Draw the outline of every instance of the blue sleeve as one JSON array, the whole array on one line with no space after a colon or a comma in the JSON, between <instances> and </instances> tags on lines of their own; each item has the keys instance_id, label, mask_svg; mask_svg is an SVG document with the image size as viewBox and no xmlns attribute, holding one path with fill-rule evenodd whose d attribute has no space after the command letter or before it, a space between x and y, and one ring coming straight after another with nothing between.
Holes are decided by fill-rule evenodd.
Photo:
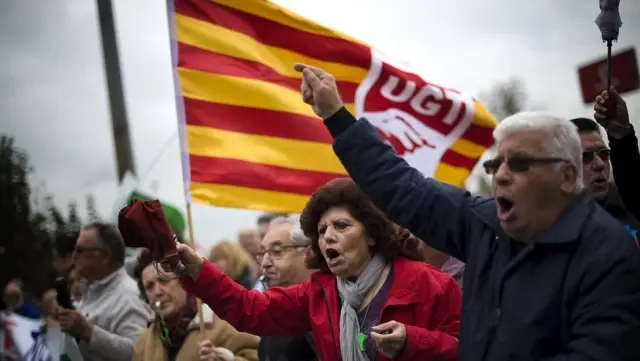
<instances>
[{"instance_id":1,"label":"blue sleeve","mask_svg":"<svg viewBox=\"0 0 640 361\"><path fill-rule=\"evenodd\" d=\"M406 228L429 245L461 260L466 261L467 247L470 237L471 222L476 219L471 213L471 205L475 198L465 190L445 184L424 176L396 154L394 150L380 138L374 126L363 118L338 132L332 131L334 138L334 151L351 177L365 194L396 223ZM341 111L332 117L353 117L347 111ZM336 119L326 119L325 124L330 122ZM348 123L342 120L341 124Z\"/></svg>"},{"instance_id":2,"label":"blue sleeve","mask_svg":"<svg viewBox=\"0 0 640 361\"><path fill-rule=\"evenodd\" d=\"M37 320L41 318L41 313L38 307L35 305L29 302L25 302L16 310L16 314L20 315L24 317L32 319Z\"/></svg>"}]
</instances>

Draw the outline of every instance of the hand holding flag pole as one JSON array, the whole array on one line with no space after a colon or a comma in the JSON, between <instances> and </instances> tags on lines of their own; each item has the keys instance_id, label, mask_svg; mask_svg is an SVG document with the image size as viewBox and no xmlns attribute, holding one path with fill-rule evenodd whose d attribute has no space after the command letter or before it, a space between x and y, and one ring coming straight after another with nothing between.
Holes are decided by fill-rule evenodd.
<instances>
[{"instance_id":1,"label":"hand holding flag pole","mask_svg":"<svg viewBox=\"0 0 640 361\"><path fill-rule=\"evenodd\" d=\"M618 40L619 30L622 24L619 9L620 0L599 0L600 13L596 18L595 22L601 33L602 39L607 45L607 91L611 90L612 67L611 63L612 51L612 43ZM609 111L608 118L613 119L616 117L615 111L616 107L614 97L608 97L610 104L606 104Z\"/></svg>"}]
</instances>

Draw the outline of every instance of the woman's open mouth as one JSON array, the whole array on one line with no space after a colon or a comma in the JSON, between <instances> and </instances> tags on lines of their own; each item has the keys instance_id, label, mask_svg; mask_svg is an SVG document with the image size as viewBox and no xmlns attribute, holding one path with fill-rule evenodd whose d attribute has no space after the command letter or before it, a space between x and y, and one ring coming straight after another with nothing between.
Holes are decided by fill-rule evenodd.
<instances>
[{"instance_id":1,"label":"woman's open mouth","mask_svg":"<svg viewBox=\"0 0 640 361\"><path fill-rule=\"evenodd\" d=\"M337 250L330 248L325 250L325 255L327 259L328 266L334 266L340 259L341 254Z\"/></svg>"},{"instance_id":2,"label":"woman's open mouth","mask_svg":"<svg viewBox=\"0 0 640 361\"><path fill-rule=\"evenodd\" d=\"M331 260L332 260L340 256L340 253L334 249L327 249L325 252L326 256Z\"/></svg>"}]
</instances>

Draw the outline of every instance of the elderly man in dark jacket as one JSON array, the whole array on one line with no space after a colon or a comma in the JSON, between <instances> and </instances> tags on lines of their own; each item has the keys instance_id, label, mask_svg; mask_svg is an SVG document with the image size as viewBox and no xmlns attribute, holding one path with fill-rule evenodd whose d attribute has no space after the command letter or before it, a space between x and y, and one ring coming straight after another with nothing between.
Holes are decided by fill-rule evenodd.
<instances>
[{"instance_id":1,"label":"elderly man in dark jacket","mask_svg":"<svg viewBox=\"0 0 640 361\"><path fill-rule=\"evenodd\" d=\"M334 139L334 149L349 174L367 195L391 218L434 247L466 262L464 299L458 358L463 361L640 361L640 251L629 232L582 191L582 151L577 131L570 121L542 113L523 113L504 120L494 134L498 145L498 157L485 163L485 169L494 176L493 183L496 198L474 197L464 190L427 178L410 166L382 141L375 128L365 118L358 121L343 107L333 77L319 69L299 64L295 68L303 73L302 97L325 122Z\"/></svg>"},{"instance_id":2,"label":"elderly man in dark jacket","mask_svg":"<svg viewBox=\"0 0 640 361\"><path fill-rule=\"evenodd\" d=\"M632 160L634 155L633 150L622 152L618 148L613 148L618 143L612 142L612 150L607 148L597 123L593 120L585 118L575 118L570 121L577 127L582 146L583 180L585 189L594 199L600 205L630 230L633 234L640 228L640 224L624 205L623 199L611 181L611 167L619 176L615 182L623 185L623 189L628 190L629 176L637 172L636 168L640 167L640 164L634 164ZM636 189L626 192L626 198L632 198L631 193L637 193ZM613 149L622 154L615 158L611 157ZM634 187L637 188L640 182L636 182ZM636 155L637 153L637 139L636 144Z\"/></svg>"}]
</instances>

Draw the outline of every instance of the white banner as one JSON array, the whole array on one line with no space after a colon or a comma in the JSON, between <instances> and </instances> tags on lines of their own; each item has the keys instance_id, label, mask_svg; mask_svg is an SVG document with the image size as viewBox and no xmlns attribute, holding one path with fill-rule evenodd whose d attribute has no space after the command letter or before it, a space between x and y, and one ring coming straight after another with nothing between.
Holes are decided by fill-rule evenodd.
<instances>
[{"instance_id":1,"label":"white banner","mask_svg":"<svg viewBox=\"0 0 640 361\"><path fill-rule=\"evenodd\" d=\"M76 341L73 337L61 331L60 326L49 326L44 334L41 333L41 329L42 321L30 319L13 313L0 315L2 322L5 326L2 332L2 338L11 337L15 349L23 361L84 361ZM2 350L8 352L11 350Z\"/></svg>"},{"instance_id":2,"label":"white banner","mask_svg":"<svg viewBox=\"0 0 640 361\"><path fill-rule=\"evenodd\" d=\"M19 354L23 358L35 343L35 338L40 332L41 321L31 319L12 313L5 313L0 316L4 325L5 331L11 338L16 349Z\"/></svg>"},{"instance_id":3,"label":"white banner","mask_svg":"<svg viewBox=\"0 0 640 361\"><path fill-rule=\"evenodd\" d=\"M62 332L59 327L48 327L45 338L49 352L52 361L83 361L83 358L80 352L79 348L75 339L67 334Z\"/></svg>"}]
</instances>

